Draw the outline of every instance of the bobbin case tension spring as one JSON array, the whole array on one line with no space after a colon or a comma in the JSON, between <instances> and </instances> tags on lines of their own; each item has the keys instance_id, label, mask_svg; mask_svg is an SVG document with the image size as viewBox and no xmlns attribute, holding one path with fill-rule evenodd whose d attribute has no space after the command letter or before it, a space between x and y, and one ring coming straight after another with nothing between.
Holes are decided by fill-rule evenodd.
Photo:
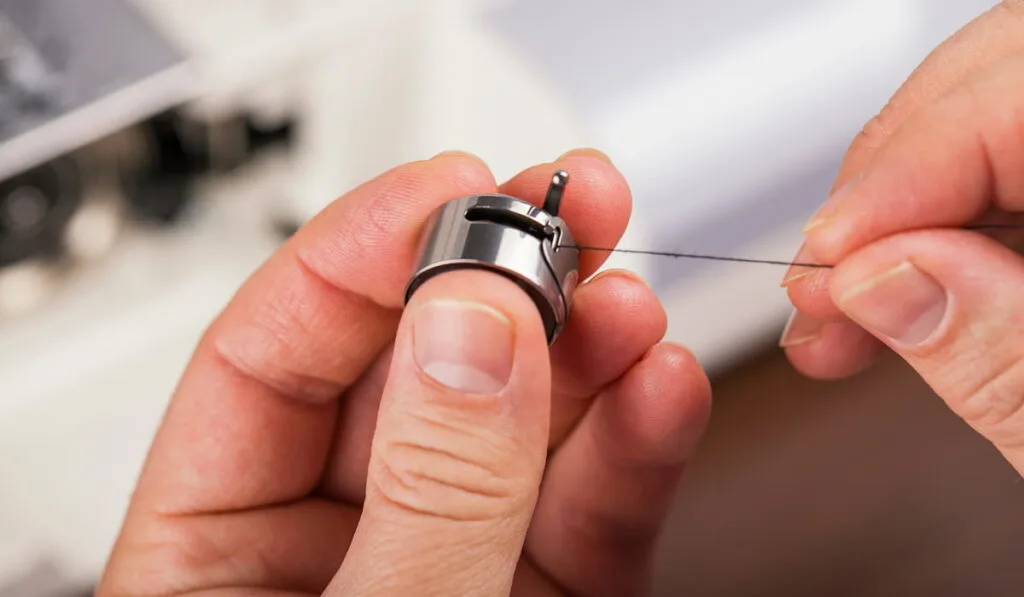
<instances>
[{"instance_id":1,"label":"bobbin case tension spring","mask_svg":"<svg viewBox=\"0 0 1024 597\"><path fill-rule=\"evenodd\" d=\"M460 269L481 269L494 272L513 281L529 295L538 309L550 344L556 340L568 320L573 293L578 283L579 271L579 253L569 228L558 215L568 176L563 170L553 175L542 209L512 196L496 194L473 195L450 201L437 210L428 222L420 250L420 260L406 290L406 303L428 279L445 272Z\"/></svg>"}]
</instances>

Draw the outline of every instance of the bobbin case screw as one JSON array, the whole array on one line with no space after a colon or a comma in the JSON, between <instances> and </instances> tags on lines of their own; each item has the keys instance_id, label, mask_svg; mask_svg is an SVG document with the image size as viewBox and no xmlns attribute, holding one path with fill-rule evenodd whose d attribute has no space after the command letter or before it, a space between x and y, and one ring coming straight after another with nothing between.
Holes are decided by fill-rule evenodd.
<instances>
[{"instance_id":1,"label":"bobbin case screw","mask_svg":"<svg viewBox=\"0 0 1024 597\"><path fill-rule=\"evenodd\" d=\"M444 272L461 269L481 269L494 272L513 281L529 295L538 309L550 344L556 340L568 320L572 298L579 278L578 251L569 227L558 215L568 176L564 171L554 173L543 208L539 208L523 200L506 195L490 194L468 196L450 201L437 210L428 222L420 250L420 260L406 290L406 303L418 288L431 278Z\"/></svg>"}]
</instances>

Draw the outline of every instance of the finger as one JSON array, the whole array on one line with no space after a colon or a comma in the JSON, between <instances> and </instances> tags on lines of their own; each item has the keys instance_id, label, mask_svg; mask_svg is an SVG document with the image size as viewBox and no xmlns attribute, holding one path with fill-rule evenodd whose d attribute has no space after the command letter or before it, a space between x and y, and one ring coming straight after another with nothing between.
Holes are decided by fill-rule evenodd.
<instances>
[{"instance_id":1,"label":"finger","mask_svg":"<svg viewBox=\"0 0 1024 597\"><path fill-rule=\"evenodd\" d=\"M809 377L824 380L839 380L862 372L884 352L884 345L859 326L849 320L840 322L819 320L796 310L787 324L780 341L780 347L784 349L788 358L796 370Z\"/></svg>"},{"instance_id":2,"label":"finger","mask_svg":"<svg viewBox=\"0 0 1024 597\"><path fill-rule=\"evenodd\" d=\"M542 205L554 169L564 169L570 174L570 181L561 205L560 216L567 221L579 245L614 248L625 232L632 208L632 196L629 186L621 172L615 168L604 154L588 149L572 150L553 163L535 166L520 173L499 187L500 192L524 199L536 205ZM604 251L582 251L580 255L581 279L585 279L596 271L607 259L608 253ZM585 234L581 227L585 223L591 233Z\"/></svg>"},{"instance_id":3,"label":"finger","mask_svg":"<svg viewBox=\"0 0 1024 597\"><path fill-rule=\"evenodd\" d=\"M550 370L545 331L534 303L513 282L489 272L462 270L442 275L425 284L412 298L400 325L371 452L364 511L348 554L327 595L508 595L545 465L550 403Z\"/></svg>"},{"instance_id":4,"label":"finger","mask_svg":"<svg viewBox=\"0 0 1024 597\"><path fill-rule=\"evenodd\" d=\"M828 292L831 275L831 270L794 264L784 280L783 284L795 309L785 327L779 342L793 366L800 372L809 377L826 380L842 379L863 371L883 352L884 346L868 333L852 322L833 302ZM798 264L809 263L813 260L804 246L793 260Z\"/></svg>"},{"instance_id":5,"label":"finger","mask_svg":"<svg viewBox=\"0 0 1024 597\"><path fill-rule=\"evenodd\" d=\"M664 310L651 288L631 274L613 270L594 277L579 287L574 298L572 314L565 330L551 350L552 376L552 419L549 447L556 447L568 434L599 392L623 375L664 335L667 324ZM390 365L391 354L387 352L345 397L331 460L326 469L323 490L326 496L361 505L364 495L371 441L381 395Z\"/></svg>"},{"instance_id":6,"label":"finger","mask_svg":"<svg viewBox=\"0 0 1024 597\"><path fill-rule=\"evenodd\" d=\"M287 502L308 494L321 477L335 423L336 397L358 378L393 336L420 229L433 210L449 199L496 188L488 167L472 157L450 155L397 168L360 187L327 208L299 232L244 284L233 300L207 331L182 379L158 433L134 498L138 509L169 515L238 510Z\"/></svg>"},{"instance_id":7,"label":"finger","mask_svg":"<svg viewBox=\"0 0 1024 597\"><path fill-rule=\"evenodd\" d=\"M817 263L808 248L804 244L795 256L789 269L781 284L786 289L789 299L800 312L819 321L828 322L841 322L845 320L845 316L832 302L828 295L828 286L831 273L829 269L807 265Z\"/></svg>"},{"instance_id":8,"label":"finger","mask_svg":"<svg viewBox=\"0 0 1024 597\"><path fill-rule=\"evenodd\" d=\"M1024 295L1024 259L994 241L965 231L919 231L896 236L870 246L850 257L836 269L831 290L835 302L854 320L902 356L950 406L952 410L993 443L1019 471L1024 475L1024 309L1019 298Z\"/></svg>"},{"instance_id":9,"label":"finger","mask_svg":"<svg viewBox=\"0 0 1024 597\"><path fill-rule=\"evenodd\" d=\"M710 410L710 384L692 355L681 347L661 343L612 387L604 392L551 461L526 545L528 558L573 595L645 595L658 536L685 466L705 428Z\"/></svg>"},{"instance_id":10,"label":"finger","mask_svg":"<svg viewBox=\"0 0 1024 597\"><path fill-rule=\"evenodd\" d=\"M574 299L573 313L574 323L568 326L552 349L552 371L553 379L550 448L557 448L573 429L601 391L627 373L664 335L667 329L667 317L663 307L652 289L632 274L612 269L603 273L580 287Z\"/></svg>"}]
</instances>

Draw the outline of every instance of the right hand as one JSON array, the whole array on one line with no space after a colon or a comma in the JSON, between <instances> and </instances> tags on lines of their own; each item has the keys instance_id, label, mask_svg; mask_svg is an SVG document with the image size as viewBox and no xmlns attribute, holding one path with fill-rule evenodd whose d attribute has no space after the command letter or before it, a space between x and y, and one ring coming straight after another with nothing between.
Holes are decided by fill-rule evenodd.
<instances>
[{"instance_id":1,"label":"right hand","mask_svg":"<svg viewBox=\"0 0 1024 597\"><path fill-rule=\"evenodd\" d=\"M1024 213L1024 0L1006 0L973 22L936 50L855 140L845 158L832 195L808 226L805 244L795 261L835 265L833 271L794 267L783 281L797 310L781 342L795 367L813 378L841 378L858 372L870 365L886 346L904 358L956 413L992 442L1019 472L1024 473L1024 261L1013 249L1022 241L1022 231L990 233L962 230L974 222L1022 224Z\"/></svg>"}]
</instances>

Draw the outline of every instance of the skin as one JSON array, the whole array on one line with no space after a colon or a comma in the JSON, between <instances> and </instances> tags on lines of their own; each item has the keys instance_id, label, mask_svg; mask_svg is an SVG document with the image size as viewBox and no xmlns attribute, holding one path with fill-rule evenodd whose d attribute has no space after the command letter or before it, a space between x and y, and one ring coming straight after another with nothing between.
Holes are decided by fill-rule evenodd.
<instances>
[{"instance_id":1,"label":"skin","mask_svg":"<svg viewBox=\"0 0 1024 597\"><path fill-rule=\"evenodd\" d=\"M549 351L537 311L522 291L500 276L480 271L451 272L430 280L403 310L403 289L413 265L416 242L428 215L445 201L469 194L501 191L541 204L552 171L563 167L572 177L561 212L581 243L612 247L623 234L632 205L628 185L608 159L594 150L576 150L552 163L535 166L499 186L484 163L469 154L451 153L399 167L359 187L326 208L255 272L205 333L175 393L155 439L100 586L97 596L481 595L639 595L647 592L653 551L673 493L707 421L710 408L710 384L694 358L684 347L660 342L666 327L665 312L651 290L633 275L615 270L592 278L578 288L571 322ZM480 379L439 374L421 348L440 337L460 338L469 328L445 326L440 315L458 307L473 322L473 356L496 363L511 359L511 368ZM582 254L582 276L590 276L602 263L601 253Z\"/></svg>"},{"instance_id":2,"label":"skin","mask_svg":"<svg viewBox=\"0 0 1024 597\"><path fill-rule=\"evenodd\" d=\"M972 22L932 53L875 119L868 123L849 149L831 197L809 223L798 259L836 266L832 271L793 268L782 281L797 311L781 342L793 366L811 377L834 380L864 371L885 350L895 351L913 367L954 412L995 445L1017 471L1024 474L1024 311L1018 300L1024 290L1024 260L1019 254L1021 231L967 231L962 228L979 223L1024 224L1024 32L1024 1L1007 0ZM941 308L926 309L935 299L941 295Z\"/></svg>"}]
</instances>

